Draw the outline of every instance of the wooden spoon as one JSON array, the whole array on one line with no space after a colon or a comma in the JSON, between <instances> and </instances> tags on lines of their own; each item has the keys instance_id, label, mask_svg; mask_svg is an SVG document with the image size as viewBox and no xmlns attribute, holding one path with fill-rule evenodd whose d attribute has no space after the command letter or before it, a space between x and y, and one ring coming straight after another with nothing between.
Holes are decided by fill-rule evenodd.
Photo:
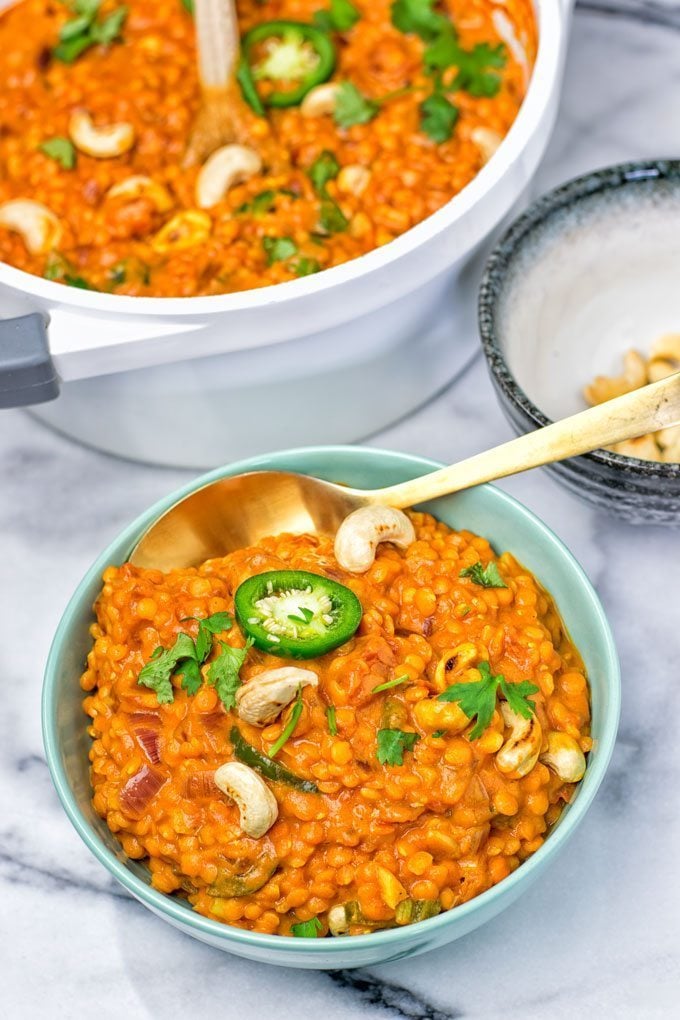
<instances>
[{"instance_id":1,"label":"wooden spoon","mask_svg":"<svg viewBox=\"0 0 680 1020\"><path fill-rule=\"evenodd\" d=\"M199 73L202 90L202 103L194 123L183 161L184 168L203 163L212 152L224 145L236 142L253 147L251 127L253 115L242 97L235 75L239 59L240 39L235 0L195 0L194 7Z\"/></svg>"},{"instance_id":2,"label":"wooden spoon","mask_svg":"<svg viewBox=\"0 0 680 1020\"><path fill-rule=\"evenodd\" d=\"M285 532L334 534L348 513L365 505L383 505L404 508L543 465L575 456L680 423L680 372L670 377L537 430L451 466L387 488L364 491L297 474L274 471L254 472L221 479L193 492L169 509L147 529L128 557L134 565L164 570L188 567L250 545L264 537Z\"/></svg>"}]
</instances>

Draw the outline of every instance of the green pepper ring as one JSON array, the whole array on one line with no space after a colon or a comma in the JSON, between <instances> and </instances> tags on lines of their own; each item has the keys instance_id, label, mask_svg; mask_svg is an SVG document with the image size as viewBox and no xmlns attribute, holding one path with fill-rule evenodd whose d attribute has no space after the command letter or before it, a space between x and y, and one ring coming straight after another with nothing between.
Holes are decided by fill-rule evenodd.
<instances>
[{"instance_id":1,"label":"green pepper ring","mask_svg":"<svg viewBox=\"0 0 680 1020\"><path fill-rule=\"evenodd\" d=\"M245 99L258 114L263 115L265 106L279 108L298 105L312 88L328 80L335 68L336 56L334 44L326 33L307 23L283 20L263 22L249 30L243 38L241 43L242 53L237 73L237 78L241 86ZM310 42L319 57L319 63L316 69L302 79L298 87L284 92L276 91L263 100L258 91L253 78L250 58L253 47L265 39L281 35L290 30L296 30L304 40Z\"/></svg>"},{"instance_id":2,"label":"green pepper ring","mask_svg":"<svg viewBox=\"0 0 680 1020\"><path fill-rule=\"evenodd\" d=\"M243 631L251 638L257 648L279 657L298 659L314 658L332 650L350 639L360 624L363 611L360 601L351 589L324 576L305 571L281 570L261 573L245 580L237 589L234 601L236 618ZM268 607L270 620L274 627L268 630L264 623L267 617L258 603L272 596L274 602ZM277 605L276 599L283 600L291 591L300 594L288 599L290 605L286 608L282 601ZM276 614L280 606L285 613L293 610L292 616ZM297 608L306 602L315 607ZM333 618L331 623L324 619L323 613ZM327 600L324 607L318 605L321 599Z\"/></svg>"}]
</instances>

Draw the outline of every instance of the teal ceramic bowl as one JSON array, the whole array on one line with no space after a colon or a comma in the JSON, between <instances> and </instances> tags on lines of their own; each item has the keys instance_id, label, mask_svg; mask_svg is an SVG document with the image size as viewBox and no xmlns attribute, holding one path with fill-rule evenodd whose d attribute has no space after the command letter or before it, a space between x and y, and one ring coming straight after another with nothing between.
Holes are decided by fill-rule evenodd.
<instances>
[{"instance_id":1,"label":"teal ceramic bowl","mask_svg":"<svg viewBox=\"0 0 680 1020\"><path fill-rule=\"evenodd\" d=\"M536 517L508 495L488 485L425 506L454 528L469 528L488 538L498 551L509 549L554 596L568 630L586 662L592 689L594 746L585 776L573 800L542 847L507 879L469 902L429 920L407 927L349 938L301 939L252 933L198 916L184 900L152 890L145 865L126 859L112 834L92 809L88 765L89 740L81 704L80 676L90 643L88 629L93 617L91 607L99 591L101 574L109 563L122 563L144 529L179 498L214 479L255 469L272 468L306 473L360 487L383 486L410 479L441 466L421 458L377 450L348 447L330 447L282 452L237 463L206 475L164 499L144 513L104 550L80 583L61 620L47 662L43 698L43 729L47 760L56 789L69 818L92 853L133 896L167 922L199 940L236 955L281 966L323 969L349 968L397 960L439 947L470 932L514 902L558 855L584 817L604 776L615 742L620 706L620 673L613 638L600 603L584 572L558 538Z\"/></svg>"}]
</instances>

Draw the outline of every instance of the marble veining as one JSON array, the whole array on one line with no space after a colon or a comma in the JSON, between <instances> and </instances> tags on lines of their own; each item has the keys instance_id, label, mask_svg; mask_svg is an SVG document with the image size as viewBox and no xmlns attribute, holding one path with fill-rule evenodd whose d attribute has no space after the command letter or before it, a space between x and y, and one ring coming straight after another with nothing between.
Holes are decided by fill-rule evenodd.
<instances>
[{"instance_id":1,"label":"marble veining","mask_svg":"<svg viewBox=\"0 0 680 1020\"><path fill-rule=\"evenodd\" d=\"M424 956L363 971L297 972L257 965L213 950L176 932L131 899L91 857L64 816L51 785L42 750L39 713L41 675L51 637L71 591L95 555L134 514L189 477L186 472L133 465L78 447L16 411L0 414L0 676L2 683L0 722L0 976L0 1016L9 1020L81 1020L224 1018L266 1020L389 1018L416 1020L564 1020L586 1015L603 1020L648 1020L676 1015L680 978L680 880L676 859L680 836L678 807L680 688L676 678L680 656L680 532L650 527L632 528L582 504L541 471L511 479L502 485L545 519L574 552L597 587L614 627L623 666L624 700L622 724L611 768L588 817L550 873L499 918L451 946ZM535 194L585 170L620 160L679 154L680 141L680 0L585 0L576 9L559 123L534 187ZM450 461L510 438L510 430L496 403L480 357L459 380L426 408L378 436L370 443Z\"/></svg>"}]
</instances>

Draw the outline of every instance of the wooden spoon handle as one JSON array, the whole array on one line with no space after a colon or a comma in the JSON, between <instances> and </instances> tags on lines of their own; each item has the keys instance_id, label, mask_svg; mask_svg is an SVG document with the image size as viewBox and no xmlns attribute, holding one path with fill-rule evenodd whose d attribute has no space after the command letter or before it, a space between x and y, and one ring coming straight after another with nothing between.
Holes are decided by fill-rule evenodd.
<instances>
[{"instance_id":1,"label":"wooden spoon handle","mask_svg":"<svg viewBox=\"0 0 680 1020\"><path fill-rule=\"evenodd\" d=\"M195 19L199 72L204 90L224 90L229 86L239 53L240 41L236 9L234 0L195 0Z\"/></svg>"},{"instance_id":2,"label":"wooden spoon handle","mask_svg":"<svg viewBox=\"0 0 680 1020\"><path fill-rule=\"evenodd\" d=\"M395 486L365 493L369 502L403 508L527 470L535 467L569 458L680 423L680 372L672 376L534 431L446 468Z\"/></svg>"}]
</instances>

